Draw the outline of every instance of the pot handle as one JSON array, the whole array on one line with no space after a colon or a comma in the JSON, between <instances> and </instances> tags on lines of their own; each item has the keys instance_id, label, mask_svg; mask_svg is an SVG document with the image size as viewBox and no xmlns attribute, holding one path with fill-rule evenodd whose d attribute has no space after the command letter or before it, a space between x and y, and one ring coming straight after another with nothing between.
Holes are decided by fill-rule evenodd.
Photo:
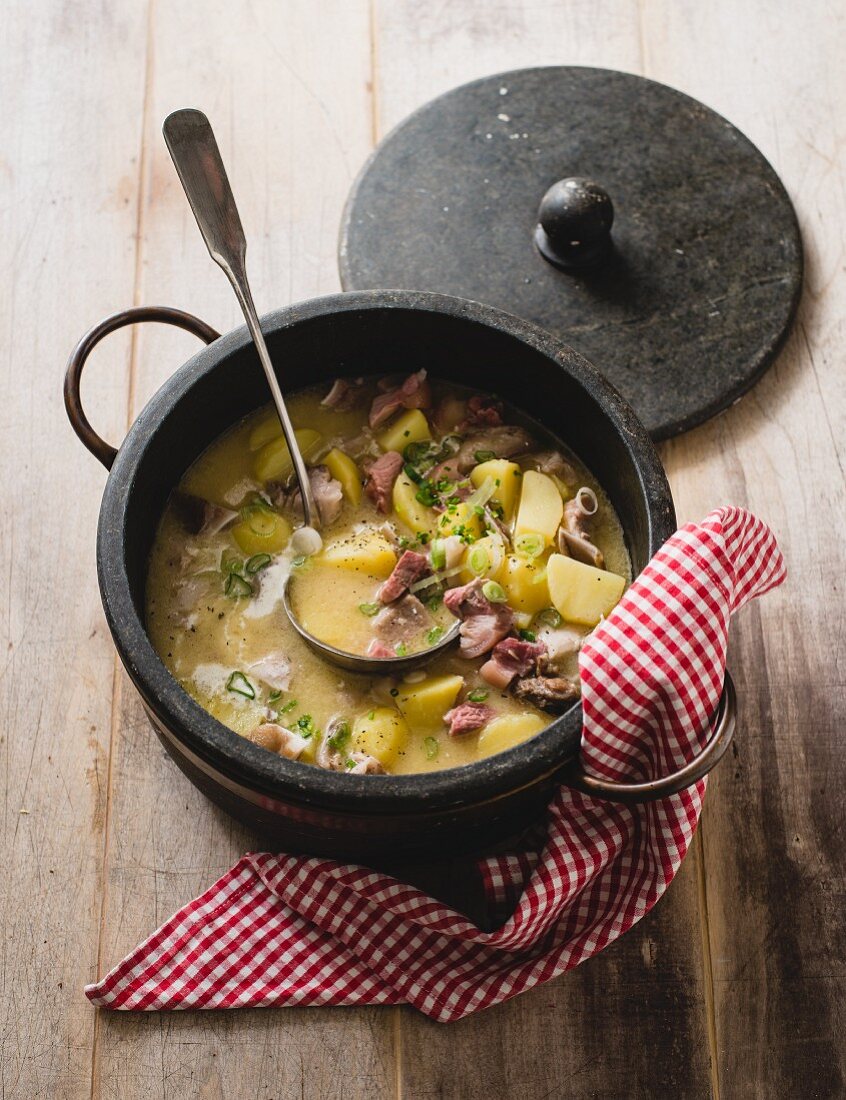
<instances>
[{"instance_id":1,"label":"pot handle","mask_svg":"<svg viewBox=\"0 0 846 1100\"><path fill-rule=\"evenodd\" d=\"M113 314L98 323L83 336L69 358L64 381L64 398L66 411L72 427L83 444L109 471L117 454L117 449L106 442L93 429L82 407L80 392L80 381L83 368L91 352L103 337L125 326L146 321L155 321L173 325L191 332L208 345L219 337L219 333L193 315L170 307L153 306L132 307Z\"/></svg>"},{"instance_id":2,"label":"pot handle","mask_svg":"<svg viewBox=\"0 0 846 1100\"><path fill-rule=\"evenodd\" d=\"M706 743L695 758L673 773L658 779L635 783L617 783L588 774L579 756L566 765L558 777L565 785L581 792L611 801L623 803L639 803L657 800L679 792L705 776L719 761L728 749L735 733L737 704L735 687L730 674L726 671L723 689L713 721L711 733Z\"/></svg>"}]
</instances>

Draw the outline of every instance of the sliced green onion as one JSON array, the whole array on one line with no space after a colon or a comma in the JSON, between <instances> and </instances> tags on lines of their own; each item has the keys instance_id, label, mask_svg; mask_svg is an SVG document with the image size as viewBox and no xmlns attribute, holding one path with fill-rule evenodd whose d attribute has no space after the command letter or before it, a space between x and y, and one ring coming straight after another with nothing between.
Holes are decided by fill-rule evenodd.
<instances>
[{"instance_id":1,"label":"sliced green onion","mask_svg":"<svg viewBox=\"0 0 846 1100\"><path fill-rule=\"evenodd\" d=\"M282 690L274 690L269 693L268 698L268 703L274 703L280 698L282 694Z\"/></svg>"},{"instance_id":2,"label":"sliced green onion","mask_svg":"<svg viewBox=\"0 0 846 1100\"><path fill-rule=\"evenodd\" d=\"M434 505L438 502L438 496L431 482L425 480L420 483L420 487L415 495L415 499L420 503L426 506L430 507Z\"/></svg>"},{"instance_id":3,"label":"sliced green onion","mask_svg":"<svg viewBox=\"0 0 846 1100\"><path fill-rule=\"evenodd\" d=\"M507 602L507 597L505 591L501 585L497 582L488 580L482 587L482 593L489 602L494 603L502 603Z\"/></svg>"},{"instance_id":4,"label":"sliced green onion","mask_svg":"<svg viewBox=\"0 0 846 1100\"><path fill-rule=\"evenodd\" d=\"M246 572L250 574L254 574L269 565L272 559L270 555L266 553L257 553L250 557L246 562L244 567Z\"/></svg>"},{"instance_id":5,"label":"sliced green onion","mask_svg":"<svg viewBox=\"0 0 846 1100\"><path fill-rule=\"evenodd\" d=\"M342 750L351 735L351 730L347 721L344 720L337 723L332 734L327 740L327 744L330 749L334 751Z\"/></svg>"},{"instance_id":6,"label":"sliced green onion","mask_svg":"<svg viewBox=\"0 0 846 1100\"><path fill-rule=\"evenodd\" d=\"M491 563L490 557L486 549L482 546L477 545L469 551L467 560L469 568L476 577L484 575L489 570Z\"/></svg>"},{"instance_id":7,"label":"sliced green onion","mask_svg":"<svg viewBox=\"0 0 846 1100\"><path fill-rule=\"evenodd\" d=\"M269 538L273 536L277 529L279 518L266 502L259 498L246 505L242 510L242 517L247 522L251 532L261 538Z\"/></svg>"},{"instance_id":8,"label":"sliced green onion","mask_svg":"<svg viewBox=\"0 0 846 1100\"><path fill-rule=\"evenodd\" d=\"M481 463L490 461L496 458L495 452L488 450L479 450L473 453L477 463Z\"/></svg>"},{"instance_id":9,"label":"sliced green onion","mask_svg":"<svg viewBox=\"0 0 846 1100\"><path fill-rule=\"evenodd\" d=\"M380 605L377 603L362 603L358 605L359 612L369 617L375 616L380 609Z\"/></svg>"},{"instance_id":10,"label":"sliced green onion","mask_svg":"<svg viewBox=\"0 0 846 1100\"><path fill-rule=\"evenodd\" d=\"M305 566L309 559L307 555L297 555L292 559L291 564L292 568L296 568L300 569Z\"/></svg>"},{"instance_id":11,"label":"sliced green onion","mask_svg":"<svg viewBox=\"0 0 846 1100\"><path fill-rule=\"evenodd\" d=\"M403 468L403 471L408 478L416 484L420 484L424 479L423 475L410 463L406 463Z\"/></svg>"},{"instance_id":12,"label":"sliced green onion","mask_svg":"<svg viewBox=\"0 0 846 1100\"><path fill-rule=\"evenodd\" d=\"M526 629L521 629L518 633L520 638L525 641L532 643L536 642L536 635L533 631Z\"/></svg>"},{"instance_id":13,"label":"sliced green onion","mask_svg":"<svg viewBox=\"0 0 846 1100\"><path fill-rule=\"evenodd\" d=\"M550 607L541 611L537 616L540 621L556 629L562 623L562 617L555 607Z\"/></svg>"},{"instance_id":14,"label":"sliced green onion","mask_svg":"<svg viewBox=\"0 0 846 1100\"><path fill-rule=\"evenodd\" d=\"M313 719L311 715L306 714L297 719L297 725L299 729L304 737L311 737L315 732L315 727Z\"/></svg>"},{"instance_id":15,"label":"sliced green onion","mask_svg":"<svg viewBox=\"0 0 846 1100\"><path fill-rule=\"evenodd\" d=\"M368 714L368 720L373 721L375 717L375 710L371 710Z\"/></svg>"},{"instance_id":16,"label":"sliced green onion","mask_svg":"<svg viewBox=\"0 0 846 1100\"><path fill-rule=\"evenodd\" d=\"M446 566L446 551L445 540L441 539L433 539L431 546L430 557L432 569L435 571L443 570Z\"/></svg>"},{"instance_id":17,"label":"sliced green onion","mask_svg":"<svg viewBox=\"0 0 846 1100\"><path fill-rule=\"evenodd\" d=\"M545 566L537 569L535 575L531 581L531 585L537 585L544 584L547 580L547 570Z\"/></svg>"},{"instance_id":18,"label":"sliced green onion","mask_svg":"<svg viewBox=\"0 0 846 1100\"><path fill-rule=\"evenodd\" d=\"M246 579L236 572L230 572L227 577L224 586L224 593L232 598L238 598L253 595L253 590L252 585Z\"/></svg>"},{"instance_id":19,"label":"sliced green onion","mask_svg":"<svg viewBox=\"0 0 846 1100\"><path fill-rule=\"evenodd\" d=\"M477 506L484 506L494 493L496 488L494 477L487 477L483 482L467 500L468 508L472 510Z\"/></svg>"},{"instance_id":20,"label":"sliced green onion","mask_svg":"<svg viewBox=\"0 0 846 1100\"><path fill-rule=\"evenodd\" d=\"M436 738L429 736L424 739L424 746L427 760L433 760L437 758L439 748L439 744Z\"/></svg>"},{"instance_id":21,"label":"sliced green onion","mask_svg":"<svg viewBox=\"0 0 846 1100\"><path fill-rule=\"evenodd\" d=\"M294 709L298 704L296 699L292 699L282 707L280 709L280 713L284 714L288 713Z\"/></svg>"},{"instance_id":22,"label":"sliced green onion","mask_svg":"<svg viewBox=\"0 0 846 1100\"><path fill-rule=\"evenodd\" d=\"M525 533L520 535L515 539L514 546L515 551L519 556L531 559L535 558L542 554L545 548L545 541L541 535L532 533Z\"/></svg>"},{"instance_id":23,"label":"sliced green onion","mask_svg":"<svg viewBox=\"0 0 846 1100\"><path fill-rule=\"evenodd\" d=\"M256 695L254 687L242 671L233 671L226 682L226 689L231 692L242 696L248 699L255 699Z\"/></svg>"},{"instance_id":24,"label":"sliced green onion","mask_svg":"<svg viewBox=\"0 0 846 1100\"><path fill-rule=\"evenodd\" d=\"M402 657L406 656L408 652L406 644L403 642L399 642L395 647L395 652L397 656Z\"/></svg>"},{"instance_id":25,"label":"sliced green onion","mask_svg":"<svg viewBox=\"0 0 846 1100\"><path fill-rule=\"evenodd\" d=\"M442 638L444 631L442 627L437 625L429 630L426 636L427 646L433 646Z\"/></svg>"},{"instance_id":26,"label":"sliced green onion","mask_svg":"<svg viewBox=\"0 0 846 1100\"><path fill-rule=\"evenodd\" d=\"M483 702L488 698L489 692L483 689L476 689L467 694L468 701L479 703Z\"/></svg>"},{"instance_id":27,"label":"sliced green onion","mask_svg":"<svg viewBox=\"0 0 846 1100\"><path fill-rule=\"evenodd\" d=\"M443 593L437 593L428 598L426 603L427 608L432 611L436 611L442 604L443 600Z\"/></svg>"},{"instance_id":28,"label":"sliced green onion","mask_svg":"<svg viewBox=\"0 0 846 1100\"><path fill-rule=\"evenodd\" d=\"M220 571L224 573L237 572L241 572L243 565L242 559L232 552L230 548L226 548L222 551L220 563Z\"/></svg>"}]
</instances>

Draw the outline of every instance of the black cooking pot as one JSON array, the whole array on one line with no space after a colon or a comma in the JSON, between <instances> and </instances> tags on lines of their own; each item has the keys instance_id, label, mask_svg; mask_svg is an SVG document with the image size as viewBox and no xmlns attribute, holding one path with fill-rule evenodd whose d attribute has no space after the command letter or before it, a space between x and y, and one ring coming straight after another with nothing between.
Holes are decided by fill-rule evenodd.
<instances>
[{"instance_id":1,"label":"black cooking pot","mask_svg":"<svg viewBox=\"0 0 846 1100\"><path fill-rule=\"evenodd\" d=\"M587 776L578 761L583 712L578 704L529 741L496 756L457 768L421 775L361 776L326 771L272 754L234 733L201 708L175 681L151 645L143 620L147 559L168 495L194 460L227 429L268 400L266 384L246 327L221 337L198 319L175 310L147 307L115 314L90 331L73 351L64 391L69 418L80 439L110 471L100 511L97 552L99 582L106 615L119 654L165 747L183 771L212 800L263 835L265 842L285 849L374 862L399 854L429 856L488 847L526 826L542 811L556 782L616 800L646 800L678 791L703 776L725 751L734 728L734 699L728 679L705 749L683 770L661 780L620 786ZM669 484L651 441L631 408L586 360L539 328L485 305L435 294L375 291L338 295L310 301L265 316L262 325L284 392L347 375L407 373L426 366L431 375L504 396L569 444L605 487L621 520L636 574L676 528ZM79 384L83 364L100 338L119 327L148 319L185 327L208 344L171 377L136 419L118 452L97 436L80 407Z\"/></svg>"}]
</instances>

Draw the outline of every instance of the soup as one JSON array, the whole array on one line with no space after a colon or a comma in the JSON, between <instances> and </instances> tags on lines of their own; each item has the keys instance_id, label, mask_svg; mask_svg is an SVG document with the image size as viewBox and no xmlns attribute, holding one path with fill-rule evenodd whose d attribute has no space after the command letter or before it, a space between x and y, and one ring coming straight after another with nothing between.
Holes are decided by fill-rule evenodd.
<instances>
[{"instance_id":1,"label":"soup","mask_svg":"<svg viewBox=\"0 0 846 1100\"><path fill-rule=\"evenodd\" d=\"M331 386L303 390L286 398L321 518L322 550L309 557L297 552L290 537L303 518L291 460L273 407L255 412L218 440L193 464L168 502L154 541L148 572L146 619L151 640L171 673L197 702L228 727L272 752L325 768L366 774L423 772L469 763L531 738L579 699L578 652L585 637L617 603L632 575L620 522L602 488L566 446L524 415L495 398L427 377L422 370L406 378L338 380ZM289 576L291 601L298 620L311 634L338 648L380 659L423 653L460 622L458 644L438 651L423 669L398 677L342 673L309 648L287 619L281 598Z\"/></svg>"}]
</instances>

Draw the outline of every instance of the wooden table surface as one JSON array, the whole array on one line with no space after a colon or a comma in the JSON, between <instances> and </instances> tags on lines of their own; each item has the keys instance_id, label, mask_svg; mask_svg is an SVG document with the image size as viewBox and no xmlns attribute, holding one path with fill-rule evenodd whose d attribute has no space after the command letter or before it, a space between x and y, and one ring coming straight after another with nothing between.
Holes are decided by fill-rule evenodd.
<instances>
[{"instance_id":1,"label":"wooden table surface","mask_svg":"<svg viewBox=\"0 0 846 1100\"><path fill-rule=\"evenodd\" d=\"M2 878L3 954L0 1005L0 1097L455 1098L632 1097L841 1097L846 1095L846 898L844 894L844 460L846 417L844 234L846 137L846 9L837 3L772 0L430 0L108 0L15 0L4 5L0 43L0 248L5 475L2 480L3 678L0 756L4 781ZM62 368L74 341L101 316L135 302L188 308L223 332L239 322L235 300L204 250L159 134L163 116L180 105L202 106L213 120L247 228L254 294L263 309L338 289L336 242L342 203L358 167L384 132L430 97L469 79L510 68L553 63L599 65L641 73L681 89L726 115L758 145L780 173L798 209L807 253L806 291L796 327L777 364L749 396L723 416L661 449L683 521L727 500L750 507L775 527L789 563L789 584L740 615L729 654L740 697L739 737L711 784L702 826L679 876L653 913L601 956L531 994L453 1026L435 1025L408 1009L314 1009L132 1015L93 1011L81 989L233 863L256 840L206 802L163 754L115 657L95 586L94 537L104 471L73 437L61 407ZM91 362L84 393L93 423L115 442L154 390L196 347L183 332L150 327L112 336Z\"/></svg>"}]
</instances>

